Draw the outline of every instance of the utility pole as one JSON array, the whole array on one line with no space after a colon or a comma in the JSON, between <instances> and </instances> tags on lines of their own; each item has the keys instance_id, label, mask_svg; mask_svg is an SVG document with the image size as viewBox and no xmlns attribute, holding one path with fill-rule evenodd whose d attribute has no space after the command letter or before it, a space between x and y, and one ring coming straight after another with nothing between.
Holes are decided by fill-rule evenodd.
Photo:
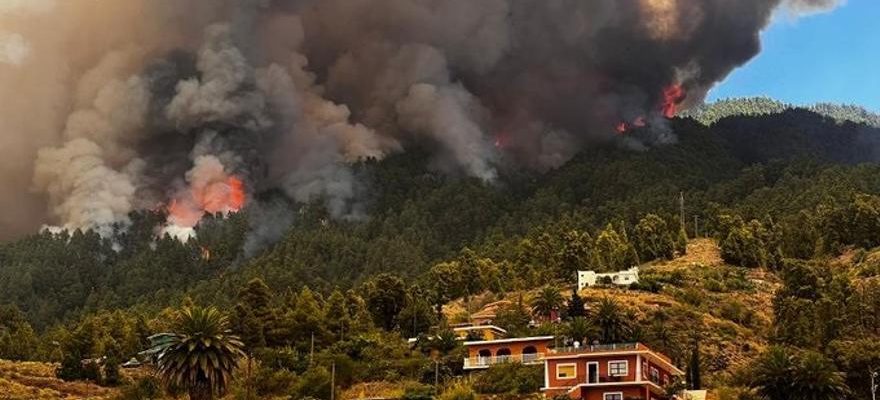
<instances>
[{"instance_id":1,"label":"utility pole","mask_svg":"<svg viewBox=\"0 0 880 400\"><path fill-rule=\"evenodd\" d=\"M872 400L877 400L877 390L880 385L876 381L880 372L875 371L871 370L873 371L870 371L871 385Z\"/></svg>"},{"instance_id":2,"label":"utility pole","mask_svg":"<svg viewBox=\"0 0 880 400\"><path fill-rule=\"evenodd\" d=\"M330 400L335 400L335 373L336 369L335 366L335 362L333 362L331 366L331 387Z\"/></svg>"},{"instance_id":3,"label":"utility pole","mask_svg":"<svg viewBox=\"0 0 880 400\"><path fill-rule=\"evenodd\" d=\"M680 192L680 197L679 201L680 209L680 222L682 229L685 229L685 235L686 233L686 227L685 206L685 201L684 197L683 192Z\"/></svg>"},{"instance_id":4,"label":"utility pole","mask_svg":"<svg viewBox=\"0 0 880 400\"><path fill-rule=\"evenodd\" d=\"M434 378L435 393L439 393L439 361L435 359L434 361L435 365L435 380Z\"/></svg>"},{"instance_id":5,"label":"utility pole","mask_svg":"<svg viewBox=\"0 0 880 400\"><path fill-rule=\"evenodd\" d=\"M315 339L314 332L312 332L311 335L310 349L309 360L309 366L313 366L313 362L315 343Z\"/></svg>"}]
</instances>

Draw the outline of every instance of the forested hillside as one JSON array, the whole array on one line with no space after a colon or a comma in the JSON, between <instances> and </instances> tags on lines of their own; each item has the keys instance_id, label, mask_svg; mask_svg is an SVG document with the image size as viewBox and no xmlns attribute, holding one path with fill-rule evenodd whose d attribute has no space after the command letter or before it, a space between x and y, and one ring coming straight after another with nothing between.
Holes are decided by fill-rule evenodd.
<instances>
[{"instance_id":1,"label":"forested hillside","mask_svg":"<svg viewBox=\"0 0 880 400\"><path fill-rule=\"evenodd\" d=\"M850 390L849 399L868 399L867 373L880 362L880 258L871 250L880 245L880 129L875 116L847 107L817 106L818 113L762 99L738 103L722 103L671 121L677 142L637 152L615 143L594 146L560 168L543 174L508 168L494 184L432 172L417 151L357 167L364 184L365 217L351 220L335 220L319 204L282 204L293 223L277 243L253 248L248 212L203 221L190 242L154 236L163 211L134 214L132 226L107 239L90 232L40 233L0 246L0 359L58 361L60 377L120 384L114 366L149 346L149 335L175 328L176 308L194 305L215 306L230 312L229 326L243 338L248 358L258 361L255 374L234 384L237 398L329 396L328 365L336 364L342 389L367 382L405 382L407 395L431 393L435 366L427 356L440 354L444 380L461 374L461 349L444 339L453 301L483 302L505 298L513 303L499 323L519 334L546 333L551 327L526 327L544 290L559 291L569 305L575 270L612 271L639 264L648 267L645 281L627 291L596 289L584 294L587 302L607 315L565 313L563 337L612 341L641 340L668 352L679 364L706 371L705 383L731 399L757 395L770 384L753 377L843 371L814 379ZM487 375L466 389L485 393L523 394L536 388L493 387ZM106 357L110 366L98 371L82 370L81 359ZM782 353L792 365L773 372L762 359ZM713 253L712 262L686 258L689 246ZM401 338L436 333L417 348L409 348ZM680 198L684 198L685 226L679 217ZM531 374L527 371L489 371L496 374ZM313 342L319 354L309 357Z\"/></svg>"},{"instance_id":2,"label":"forested hillside","mask_svg":"<svg viewBox=\"0 0 880 400\"><path fill-rule=\"evenodd\" d=\"M720 100L716 102L698 106L685 112L683 116L693 118L706 125L711 125L725 118L735 116L756 116L774 114L778 114L791 109L804 109L831 118L839 122L849 122L876 127L880 127L880 115L857 105L842 105L827 103L820 103L809 106L795 106L764 97L754 97L750 98L740 98Z\"/></svg>"}]
</instances>

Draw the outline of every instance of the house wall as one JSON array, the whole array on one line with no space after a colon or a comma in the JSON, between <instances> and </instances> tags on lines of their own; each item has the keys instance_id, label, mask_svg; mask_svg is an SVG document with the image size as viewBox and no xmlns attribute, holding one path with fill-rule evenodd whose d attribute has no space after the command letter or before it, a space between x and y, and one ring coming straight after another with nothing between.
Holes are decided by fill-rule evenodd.
<instances>
[{"instance_id":1,"label":"house wall","mask_svg":"<svg viewBox=\"0 0 880 400\"><path fill-rule=\"evenodd\" d=\"M604 278L611 278L613 283L617 285L625 286L639 281L639 267L634 267L627 270L609 273L602 273L600 274L593 271L578 271L578 290L582 290L583 288L596 285Z\"/></svg>"},{"instance_id":2,"label":"house wall","mask_svg":"<svg viewBox=\"0 0 880 400\"><path fill-rule=\"evenodd\" d=\"M530 341L506 343L497 343L481 345L467 345L468 355L471 358L479 356L479 351L486 349L491 350L492 356L496 356L499 350L505 348L509 349L514 356L523 354L523 350L528 346L532 346L536 348L538 353L548 353L550 341Z\"/></svg>"},{"instance_id":3,"label":"house wall","mask_svg":"<svg viewBox=\"0 0 880 400\"><path fill-rule=\"evenodd\" d=\"M596 285L598 277L594 271L578 271L578 289L580 290L586 287Z\"/></svg>"},{"instance_id":4,"label":"house wall","mask_svg":"<svg viewBox=\"0 0 880 400\"><path fill-rule=\"evenodd\" d=\"M623 399L632 398L638 398L645 399L646 388L639 386L630 386L618 387L608 386L610 387L584 388L582 391L582 400L604 400L604 394L606 393L623 392Z\"/></svg>"},{"instance_id":5,"label":"house wall","mask_svg":"<svg viewBox=\"0 0 880 400\"><path fill-rule=\"evenodd\" d=\"M556 359L546 360L548 371L549 387L572 387L578 384L587 383L587 364L591 362L598 362L600 382L611 382L618 378L609 377L608 364L609 361L625 360L628 362L628 368L627 375L619 378L622 381L635 381L636 377L637 355L632 355L624 356L610 354L612 355L600 355L587 357L564 359ZM573 363L577 365L576 377L573 379L557 379L557 366L561 364L570 364Z\"/></svg>"},{"instance_id":6,"label":"house wall","mask_svg":"<svg viewBox=\"0 0 880 400\"><path fill-rule=\"evenodd\" d=\"M651 380L651 376L650 372L651 368L656 368L659 373L659 381L655 383L661 386L664 386L670 382L672 378L672 374L664 368L667 368L646 358L647 357L643 357L642 374L644 380Z\"/></svg>"},{"instance_id":7,"label":"house wall","mask_svg":"<svg viewBox=\"0 0 880 400\"><path fill-rule=\"evenodd\" d=\"M496 331L490 328L485 328L481 330L482 334L482 335L485 340L493 340L503 338L503 335L499 335Z\"/></svg>"},{"instance_id":8,"label":"house wall","mask_svg":"<svg viewBox=\"0 0 880 400\"><path fill-rule=\"evenodd\" d=\"M484 327L484 328L468 330L459 330L455 332L457 337L461 339L467 338L470 332L478 332L483 340L490 340L503 339L504 335L498 332L493 329L488 327Z\"/></svg>"}]
</instances>

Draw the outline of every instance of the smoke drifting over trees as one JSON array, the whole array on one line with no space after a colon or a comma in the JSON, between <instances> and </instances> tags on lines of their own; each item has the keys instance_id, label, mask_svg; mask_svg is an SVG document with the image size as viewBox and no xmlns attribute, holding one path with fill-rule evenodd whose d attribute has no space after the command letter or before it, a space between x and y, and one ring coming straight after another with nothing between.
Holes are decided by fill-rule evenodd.
<instances>
[{"instance_id":1,"label":"smoke drifting over trees","mask_svg":"<svg viewBox=\"0 0 880 400\"><path fill-rule=\"evenodd\" d=\"M324 200L335 218L362 217L361 195L366 189L349 165L363 159L379 158L414 147L432 150L432 166L447 173L493 181L499 168L520 167L543 170L562 164L585 145L619 139L614 127L621 123L647 124L652 134L641 139L624 138L630 145L643 146L671 140L663 115L668 111L667 87L680 87L688 95L675 100L685 106L700 103L710 87L760 51L759 33L781 6L797 14L831 8L836 2L815 0L543 0L222 0L133 0L110 2L83 0L0 0L0 145L4 151L0 171L5 186L0 198L0 236L13 236L46 224L111 233L114 225L124 226L131 210L169 208L169 232L184 235L203 212L235 211L260 190L279 189L294 201Z\"/></svg>"}]
</instances>

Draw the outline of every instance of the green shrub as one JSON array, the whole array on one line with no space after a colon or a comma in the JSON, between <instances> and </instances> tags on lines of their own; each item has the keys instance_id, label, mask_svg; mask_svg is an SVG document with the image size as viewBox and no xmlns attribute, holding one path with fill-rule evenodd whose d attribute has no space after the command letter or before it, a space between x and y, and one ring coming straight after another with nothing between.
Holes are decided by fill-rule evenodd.
<instances>
[{"instance_id":1,"label":"green shrub","mask_svg":"<svg viewBox=\"0 0 880 400\"><path fill-rule=\"evenodd\" d=\"M295 387L292 398L297 399L301 399L307 397L318 399L329 399L331 388L331 374L327 369L320 367L309 368L303 375L301 375Z\"/></svg>"},{"instance_id":2,"label":"green shrub","mask_svg":"<svg viewBox=\"0 0 880 400\"><path fill-rule=\"evenodd\" d=\"M726 289L723 283L713 278L708 278L704 283L704 287L709 291L713 292L718 293L726 292Z\"/></svg>"},{"instance_id":3,"label":"green shrub","mask_svg":"<svg viewBox=\"0 0 880 400\"><path fill-rule=\"evenodd\" d=\"M747 271L742 268L737 268L726 273L724 283L728 291L753 291L755 288L754 283L748 278Z\"/></svg>"},{"instance_id":4,"label":"green shrub","mask_svg":"<svg viewBox=\"0 0 880 400\"><path fill-rule=\"evenodd\" d=\"M134 381L122 387L119 394L113 398L115 400L153 400L162 398L163 392L159 381L155 377L149 376Z\"/></svg>"},{"instance_id":5,"label":"green shrub","mask_svg":"<svg viewBox=\"0 0 880 400\"><path fill-rule=\"evenodd\" d=\"M743 303L735 299L731 299L721 303L720 307L718 309L718 313L720 317L729 320L746 327L751 327L754 322L755 312Z\"/></svg>"},{"instance_id":6,"label":"green shrub","mask_svg":"<svg viewBox=\"0 0 880 400\"><path fill-rule=\"evenodd\" d=\"M474 389L481 394L528 394L538 392L543 383L543 368L536 366L530 366L517 363L507 363L493 366L476 376L474 383Z\"/></svg>"},{"instance_id":7,"label":"green shrub","mask_svg":"<svg viewBox=\"0 0 880 400\"><path fill-rule=\"evenodd\" d=\"M703 292L698 289L694 288L688 288L679 292L677 296L679 300L695 307L700 307L705 301L707 296Z\"/></svg>"},{"instance_id":8,"label":"green shrub","mask_svg":"<svg viewBox=\"0 0 880 400\"><path fill-rule=\"evenodd\" d=\"M256 373L253 378L253 383L256 393L261 396L274 395L288 393L295 389L298 381L296 373L285 369L273 369L261 367L257 369Z\"/></svg>"},{"instance_id":9,"label":"green shrub","mask_svg":"<svg viewBox=\"0 0 880 400\"><path fill-rule=\"evenodd\" d=\"M416 383L408 383L404 388L404 393L401 400L430 400L434 398L435 393L435 389L433 386L424 384Z\"/></svg>"},{"instance_id":10,"label":"green shrub","mask_svg":"<svg viewBox=\"0 0 880 400\"><path fill-rule=\"evenodd\" d=\"M470 386L463 382L458 382L445 390L441 395L437 397L437 400L476 400L477 398L476 394Z\"/></svg>"},{"instance_id":11,"label":"green shrub","mask_svg":"<svg viewBox=\"0 0 880 400\"><path fill-rule=\"evenodd\" d=\"M116 386L122 383L119 368L119 364L118 360L114 357L109 357L105 362L101 369L102 374L101 384L105 386Z\"/></svg>"},{"instance_id":12,"label":"green shrub","mask_svg":"<svg viewBox=\"0 0 880 400\"><path fill-rule=\"evenodd\" d=\"M684 286L686 279L686 274L682 271L677 270L669 272L664 272L652 271L641 274L640 281L653 281L659 284L667 284L673 286L680 287Z\"/></svg>"},{"instance_id":13,"label":"green shrub","mask_svg":"<svg viewBox=\"0 0 880 400\"><path fill-rule=\"evenodd\" d=\"M628 289L632 290L648 292L653 293L660 293L663 287L662 283L652 277L647 278L643 278L638 282L631 283Z\"/></svg>"}]
</instances>

